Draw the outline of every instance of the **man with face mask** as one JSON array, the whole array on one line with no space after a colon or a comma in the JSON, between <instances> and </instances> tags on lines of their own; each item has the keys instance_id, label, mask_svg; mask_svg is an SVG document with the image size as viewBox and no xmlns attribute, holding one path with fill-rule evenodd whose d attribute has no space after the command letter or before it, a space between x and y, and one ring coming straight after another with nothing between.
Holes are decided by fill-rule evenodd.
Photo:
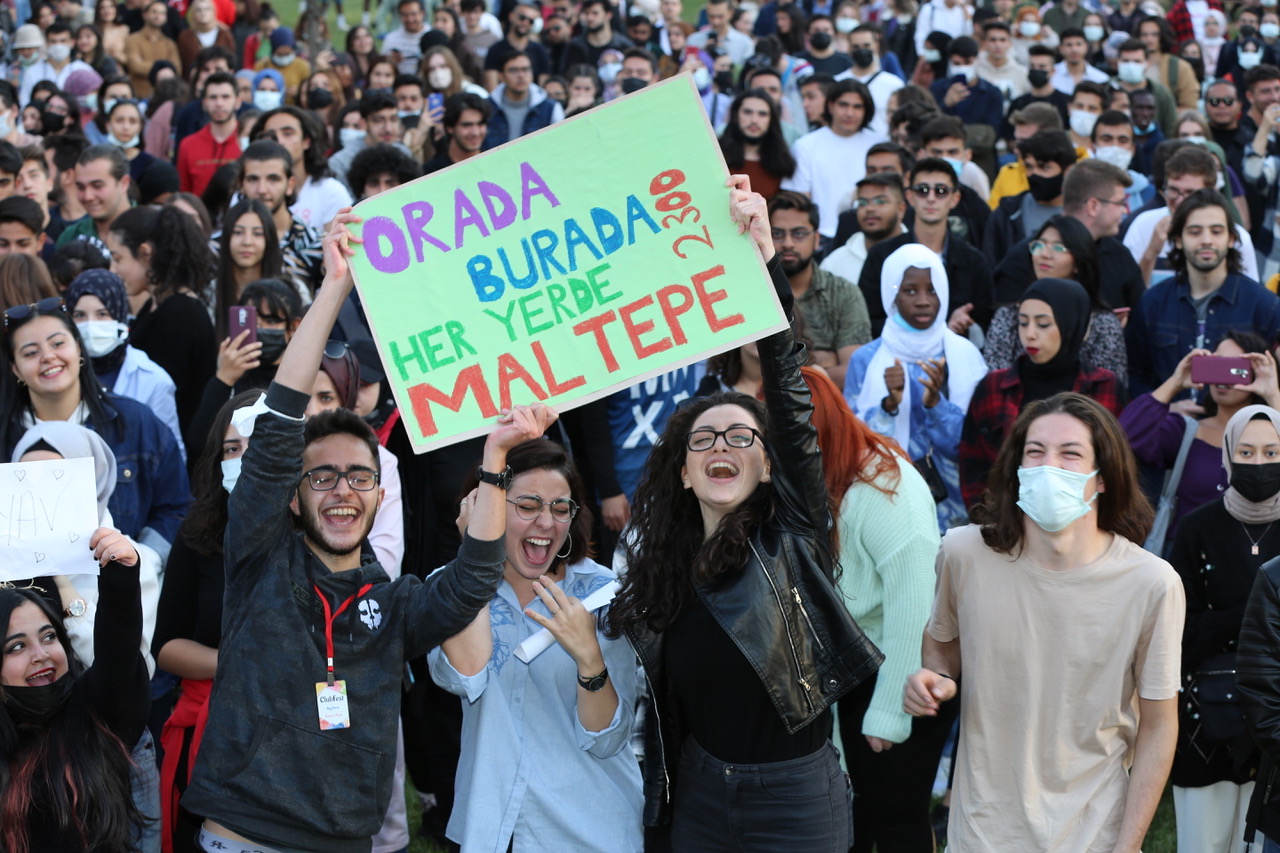
<instances>
[{"instance_id":1,"label":"man with face mask","mask_svg":"<svg viewBox=\"0 0 1280 853\"><path fill-rule=\"evenodd\" d=\"M27 103L30 99L31 92L36 83L47 80L55 83L59 89L64 89L67 81L71 74L79 70L93 70L86 62L71 59L73 38L70 28L64 23L57 21L50 26L46 34L47 44L45 59L40 59L22 69L22 103Z\"/></svg>"},{"instance_id":2,"label":"man with face mask","mask_svg":"<svg viewBox=\"0 0 1280 853\"><path fill-rule=\"evenodd\" d=\"M124 281L106 268L84 270L71 282L67 297L67 308L78 328L86 357L90 358L94 372L103 386L114 393L136 400L147 406L172 432L184 459L186 454L177 418L174 381L145 353L129 345L129 309Z\"/></svg>"},{"instance_id":3,"label":"man with face mask","mask_svg":"<svg viewBox=\"0 0 1280 853\"><path fill-rule=\"evenodd\" d=\"M809 62L816 72L839 75L849 70L852 66L852 58L847 54L836 50L834 44L835 29L832 19L828 16L819 14L812 17L808 23L808 49L799 54L801 58Z\"/></svg>"},{"instance_id":4,"label":"man with face mask","mask_svg":"<svg viewBox=\"0 0 1280 853\"><path fill-rule=\"evenodd\" d=\"M1156 110L1154 121L1165 139L1174 137L1177 107L1173 95L1165 86L1148 78L1149 52L1145 44L1137 39L1131 39L1122 43L1118 49L1116 87L1130 93L1131 109L1133 109L1133 93L1141 91L1149 91L1154 99ZM1140 135L1150 134L1154 128L1137 127Z\"/></svg>"},{"instance_id":5,"label":"man with face mask","mask_svg":"<svg viewBox=\"0 0 1280 853\"><path fill-rule=\"evenodd\" d=\"M937 716L941 704L960 697L960 734L948 831L949 846L966 850L1138 851L1163 791L1175 750L1185 596L1180 578L1167 563L1141 548L1153 513L1139 486L1135 459L1123 430L1102 404L1080 393L1061 393L1027 404L1012 427L988 477L980 524L951 530L938 557L936 594L923 642L922 668L908 679L903 708L914 716ZM1067 301L1076 310L1063 339L1088 323L1088 297L1077 283L1047 278L1036 285L1073 295L1026 302L1066 323ZM1037 613L1036 619L1009 619L1015 613ZM1098 630L1073 630L1085 619ZM998 809L981 808L978 803L1001 803Z\"/></svg>"},{"instance_id":6,"label":"man with face mask","mask_svg":"<svg viewBox=\"0 0 1280 853\"><path fill-rule=\"evenodd\" d=\"M1077 152L1066 133L1061 131L1042 131L1021 143L1019 148L1030 188L1027 192L1003 199L989 218L984 234L983 252L993 267L999 264L1013 246L1039 230L1048 219L1062 211L1063 181L1067 172L1077 161Z\"/></svg>"},{"instance_id":7,"label":"man with face mask","mask_svg":"<svg viewBox=\"0 0 1280 853\"><path fill-rule=\"evenodd\" d=\"M550 54L538 39L542 27L541 5L529 0L519 0L508 15L508 27L506 36L490 47L484 61L484 86L491 91L500 83L500 64L503 57L515 51L523 51L528 55L533 67L534 81L541 84L552 71Z\"/></svg>"},{"instance_id":8,"label":"man with face mask","mask_svg":"<svg viewBox=\"0 0 1280 853\"><path fill-rule=\"evenodd\" d=\"M1068 120L1068 105L1070 101L1071 93L1063 92L1055 87L1052 80L1057 53L1051 48L1039 44L1028 47L1028 64L1027 77L1029 89L1027 94L1014 98L1010 103L1000 135L1007 142L1014 138L1014 129L1011 119L1014 114L1024 109L1030 104L1042 102L1050 104L1059 112L1062 127L1066 127Z\"/></svg>"},{"instance_id":9,"label":"man with face mask","mask_svg":"<svg viewBox=\"0 0 1280 853\"><path fill-rule=\"evenodd\" d=\"M853 79L864 84L870 92L876 108L869 126L874 132L888 136L890 112L888 108L891 96L904 86L902 79L882 69L880 55L880 32L875 26L863 25L852 30L848 36L853 66L843 73L836 76L836 80Z\"/></svg>"},{"instance_id":10,"label":"man with face mask","mask_svg":"<svg viewBox=\"0 0 1280 853\"><path fill-rule=\"evenodd\" d=\"M966 125L970 146L980 163L988 163L994 172L995 136L1004 118L1004 96L999 89L977 76L978 45L973 39L966 36L952 40L947 49L948 59L948 74L945 78L935 81L931 90L943 113L960 118Z\"/></svg>"}]
</instances>

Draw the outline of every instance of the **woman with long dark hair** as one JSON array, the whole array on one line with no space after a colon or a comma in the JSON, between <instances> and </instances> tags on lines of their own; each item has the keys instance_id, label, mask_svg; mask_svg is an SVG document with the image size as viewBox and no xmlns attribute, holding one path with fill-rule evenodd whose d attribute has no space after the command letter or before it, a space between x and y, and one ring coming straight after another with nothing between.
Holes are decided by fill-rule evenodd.
<instances>
[{"instance_id":1,"label":"woman with long dark hair","mask_svg":"<svg viewBox=\"0 0 1280 853\"><path fill-rule=\"evenodd\" d=\"M240 459L248 443L254 412L250 410L263 396L256 389L233 396L218 413L208 439L195 462L192 479L194 499L191 510L183 522L167 562L152 650L159 667L183 679L180 697L161 735L164 757L161 772L162 839L165 850L174 853L199 850L195 842L201 819L180 808L179 801L194 765L217 664L217 651L221 636L222 610L225 576L222 557L229 495L239 474Z\"/></svg>"},{"instance_id":2,"label":"woman with long dark hair","mask_svg":"<svg viewBox=\"0 0 1280 853\"><path fill-rule=\"evenodd\" d=\"M751 180L753 188L768 200L779 190L781 181L792 176L797 166L784 137L780 112L770 96L763 89L752 89L738 94L729 107L729 120L720 138L722 153L731 172L746 174ZM749 138L742 125L759 124L766 116L768 124L763 132Z\"/></svg>"},{"instance_id":3,"label":"woman with long dark hair","mask_svg":"<svg viewBox=\"0 0 1280 853\"><path fill-rule=\"evenodd\" d=\"M83 24L75 31L75 58L79 59L92 67L104 80L116 77L121 72L115 59L105 53L101 31L96 26L89 24Z\"/></svg>"},{"instance_id":4,"label":"woman with long dark hair","mask_svg":"<svg viewBox=\"0 0 1280 853\"><path fill-rule=\"evenodd\" d=\"M243 199L230 209L223 219L219 246L214 315L217 338L226 337L229 307L240 304L241 293L248 284L266 278L277 278L281 276L283 262L273 217L264 204L256 199Z\"/></svg>"},{"instance_id":5,"label":"woman with long dark hair","mask_svg":"<svg viewBox=\"0 0 1280 853\"><path fill-rule=\"evenodd\" d=\"M348 31L345 43L345 54L348 64L352 67L355 86L362 90L366 88L367 82L367 76L372 64L379 56L376 49L376 43L369 27L361 24Z\"/></svg>"},{"instance_id":6,"label":"woman with long dark hair","mask_svg":"<svg viewBox=\"0 0 1280 853\"><path fill-rule=\"evenodd\" d=\"M131 342L167 371L175 383L179 422L185 430L197 406L206 381L214 374L217 344L204 296L208 282L216 276L214 257L200 229L187 214L178 209L140 206L126 211L113 221L106 241L112 258L111 269L125 281L137 317L131 327Z\"/></svg>"},{"instance_id":7,"label":"woman with long dark hair","mask_svg":"<svg viewBox=\"0 0 1280 853\"><path fill-rule=\"evenodd\" d=\"M809 392L800 375L805 355L788 328L759 340L766 403L732 392L700 398L673 414L648 460L633 506L630 536L624 544L628 568L608 618L610 636L627 635L644 666L653 701L646 719L645 826L657 836L668 836L672 849L847 851L852 839L847 783L829 739L831 703L874 673L882 657L853 621L833 585L832 521ZM749 231L767 265L784 312L789 318L795 301L773 246L765 202L741 175L730 178L732 213L741 231Z\"/></svg>"},{"instance_id":8,"label":"woman with long dark hair","mask_svg":"<svg viewBox=\"0 0 1280 853\"><path fill-rule=\"evenodd\" d=\"M643 850L641 777L634 752L629 747L637 684L634 655L624 639L606 637L582 602L615 581L614 572L590 559L591 515L587 490L563 447L542 437L515 446L506 457L513 477L508 496L505 573L492 599L469 627L428 654L433 680L446 690L464 697L461 759L457 775L457 796L447 835L466 849L572 850L623 853ZM512 658L518 647L546 627L556 644L524 663ZM547 765L554 759L556 774L539 774L538 784L521 784L519 767ZM466 484L458 526L464 529L477 483L474 474ZM533 739L520 735L521 728L539 733ZM573 795L583 789L593 792L589 798Z\"/></svg>"},{"instance_id":9,"label":"woman with long dark hair","mask_svg":"<svg viewBox=\"0 0 1280 853\"><path fill-rule=\"evenodd\" d=\"M1035 280L1047 278L1071 279L1081 284L1092 301L1088 331L1081 352L1081 358L1090 365L1110 370L1118 377L1128 377L1128 365L1124 331L1119 319L1100 296L1100 272L1096 244L1088 229L1075 217L1059 214L1047 220L1036 233L1029 246ZM1022 350L1018 337L1017 303L1022 293L996 293L996 300L1010 302L997 309L987 331L983 354L991 370L1009 368Z\"/></svg>"}]
</instances>

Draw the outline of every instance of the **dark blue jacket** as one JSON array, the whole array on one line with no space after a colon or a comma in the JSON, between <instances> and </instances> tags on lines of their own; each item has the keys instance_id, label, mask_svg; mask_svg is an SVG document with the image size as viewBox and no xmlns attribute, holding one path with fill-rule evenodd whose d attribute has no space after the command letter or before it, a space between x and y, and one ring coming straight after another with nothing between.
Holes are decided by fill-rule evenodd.
<instances>
[{"instance_id":1,"label":"dark blue jacket","mask_svg":"<svg viewBox=\"0 0 1280 853\"><path fill-rule=\"evenodd\" d=\"M500 84L491 95L492 113L489 120L487 134L481 150L487 151L512 140L549 126L563 118L563 109L558 102L549 98L544 90L536 85L531 85L529 93L530 106L520 131L513 134L508 125L507 117L501 106L506 84Z\"/></svg>"},{"instance_id":2,"label":"dark blue jacket","mask_svg":"<svg viewBox=\"0 0 1280 853\"><path fill-rule=\"evenodd\" d=\"M1004 113L1004 100L1001 91L989 82L975 77L968 97L951 107L945 106L945 94L955 78L947 77L933 82L931 91L942 111L947 114L959 117L966 124L986 124L998 132L1002 125Z\"/></svg>"},{"instance_id":3,"label":"dark blue jacket","mask_svg":"<svg viewBox=\"0 0 1280 853\"><path fill-rule=\"evenodd\" d=\"M1126 327L1126 339L1129 367L1129 390L1131 398L1149 392L1173 374L1180 360L1194 347L1197 334L1196 312L1190 301L1188 283L1182 275L1166 280L1150 288L1132 311ZM1212 351L1229 331L1251 330L1271 341L1280 329L1280 299L1255 281L1239 274L1230 274L1222 285L1210 298L1203 347Z\"/></svg>"}]
</instances>

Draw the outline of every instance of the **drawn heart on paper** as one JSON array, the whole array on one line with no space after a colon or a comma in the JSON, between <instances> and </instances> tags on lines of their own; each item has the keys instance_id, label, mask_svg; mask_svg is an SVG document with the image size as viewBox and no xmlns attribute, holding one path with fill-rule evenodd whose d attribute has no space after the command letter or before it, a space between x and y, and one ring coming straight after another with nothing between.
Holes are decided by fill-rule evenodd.
<instances>
[{"instance_id":1,"label":"drawn heart on paper","mask_svg":"<svg viewBox=\"0 0 1280 853\"><path fill-rule=\"evenodd\" d=\"M54 469L53 473L56 479L60 479L65 473L65 469Z\"/></svg>"},{"instance_id":2,"label":"drawn heart on paper","mask_svg":"<svg viewBox=\"0 0 1280 853\"><path fill-rule=\"evenodd\" d=\"M23 481L27 472L23 469L18 469L13 472L19 481Z\"/></svg>"},{"instance_id":3,"label":"drawn heart on paper","mask_svg":"<svg viewBox=\"0 0 1280 853\"><path fill-rule=\"evenodd\" d=\"M38 552L34 552L36 563L43 561L46 557L45 553Z\"/></svg>"},{"instance_id":4,"label":"drawn heart on paper","mask_svg":"<svg viewBox=\"0 0 1280 853\"><path fill-rule=\"evenodd\" d=\"M77 541L80 537L78 533L73 531L69 533L69 540L73 543Z\"/></svg>"}]
</instances>

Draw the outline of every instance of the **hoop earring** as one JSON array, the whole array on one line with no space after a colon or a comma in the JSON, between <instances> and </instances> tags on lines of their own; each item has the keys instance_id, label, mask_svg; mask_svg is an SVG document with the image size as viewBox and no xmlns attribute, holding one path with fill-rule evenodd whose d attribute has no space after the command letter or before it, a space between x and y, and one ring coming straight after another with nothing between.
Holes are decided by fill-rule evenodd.
<instances>
[{"instance_id":1,"label":"hoop earring","mask_svg":"<svg viewBox=\"0 0 1280 853\"><path fill-rule=\"evenodd\" d=\"M572 536L570 531L567 537L565 551L556 555L560 559L565 559L572 550Z\"/></svg>"}]
</instances>

